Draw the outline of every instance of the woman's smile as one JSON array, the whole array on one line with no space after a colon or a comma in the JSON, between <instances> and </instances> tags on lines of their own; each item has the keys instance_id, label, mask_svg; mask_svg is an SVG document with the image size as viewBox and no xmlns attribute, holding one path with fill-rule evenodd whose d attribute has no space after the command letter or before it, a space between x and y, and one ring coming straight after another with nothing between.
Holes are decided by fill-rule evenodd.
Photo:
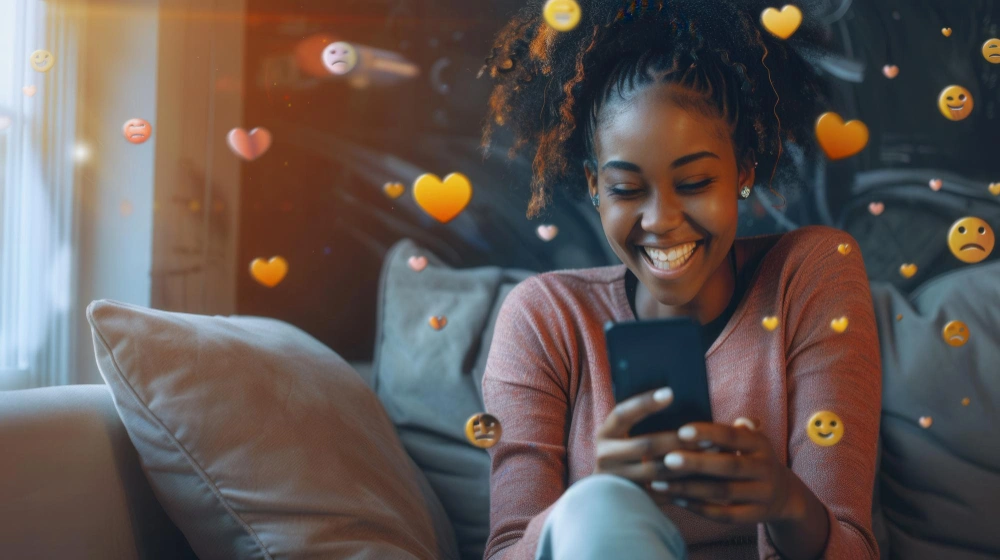
<instances>
[{"instance_id":1,"label":"woman's smile","mask_svg":"<svg viewBox=\"0 0 1000 560\"><path fill-rule=\"evenodd\" d=\"M645 245L637 246L637 252L641 261L645 263L649 271L654 277L664 280L672 280L681 276L690 269L698 256L704 244L703 239L664 247Z\"/></svg>"}]
</instances>

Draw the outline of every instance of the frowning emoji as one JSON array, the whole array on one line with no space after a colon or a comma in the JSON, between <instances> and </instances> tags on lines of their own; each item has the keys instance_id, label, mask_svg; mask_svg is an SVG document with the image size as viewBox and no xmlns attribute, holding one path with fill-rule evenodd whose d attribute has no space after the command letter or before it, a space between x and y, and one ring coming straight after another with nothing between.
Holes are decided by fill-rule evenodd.
<instances>
[{"instance_id":1,"label":"frowning emoji","mask_svg":"<svg viewBox=\"0 0 1000 560\"><path fill-rule=\"evenodd\" d=\"M1000 64L1000 39L996 38L991 38L984 43L982 47L982 53L984 58L989 62L993 64Z\"/></svg>"},{"instance_id":2,"label":"frowning emoji","mask_svg":"<svg viewBox=\"0 0 1000 560\"><path fill-rule=\"evenodd\" d=\"M322 53L322 61L327 70L332 74L337 75L345 75L355 68L358 62L358 53L354 46L346 42L334 42L327 46Z\"/></svg>"},{"instance_id":3,"label":"frowning emoji","mask_svg":"<svg viewBox=\"0 0 1000 560\"><path fill-rule=\"evenodd\" d=\"M994 247L995 241L994 233L989 225L982 219L975 217L963 217L954 223L950 229L947 238L947 245L956 258L966 263L979 263L989 256Z\"/></svg>"},{"instance_id":4,"label":"frowning emoji","mask_svg":"<svg viewBox=\"0 0 1000 560\"><path fill-rule=\"evenodd\" d=\"M956 85L950 85L941 92L938 99L938 103L939 109L943 116L950 120L957 121L965 119L971 114L974 104L971 94L966 88Z\"/></svg>"},{"instance_id":5,"label":"frowning emoji","mask_svg":"<svg viewBox=\"0 0 1000 560\"><path fill-rule=\"evenodd\" d=\"M942 335L946 343L954 347L959 347L964 345L969 339L969 331L967 326L961 321L954 320L947 323L942 330Z\"/></svg>"},{"instance_id":6,"label":"frowning emoji","mask_svg":"<svg viewBox=\"0 0 1000 560\"><path fill-rule=\"evenodd\" d=\"M137 118L127 120L123 126L123 134L128 142L135 144L140 144L148 140L152 133L151 125L143 119Z\"/></svg>"},{"instance_id":7,"label":"frowning emoji","mask_svg":"<svg viewBox=\"0 0 1000 560\"><path fill-rule=\"evenodd\" d=\"M485 448L491 447L498 442L502 434L502 428L498 419L490 414L482 413L477 413L468 419L465 429L466 435L469 442L476 447Z\"/></svg>"}]
</instances>

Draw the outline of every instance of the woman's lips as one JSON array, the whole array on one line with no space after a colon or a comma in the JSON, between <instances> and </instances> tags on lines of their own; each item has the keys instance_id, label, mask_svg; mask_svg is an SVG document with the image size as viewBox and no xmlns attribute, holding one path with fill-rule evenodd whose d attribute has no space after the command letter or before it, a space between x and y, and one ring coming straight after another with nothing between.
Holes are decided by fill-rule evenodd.
<instances>
[{"instance_id":1,"label":"woman's lips","mask_svg":"<svg viewBox=\"0 0 1000 560\"><path fill-rule=\"evenodd\" d=\"M646 265L653 276L660 279L669 280L674 279L682 275L691 267L692 263L705 243L701 240L693 242L694 247L682 262L676 263L668 260L670 268L661 268L654 263L652 258L646 250L646 246L637 246L637 251L641 259ZM672 250L676 257L678 249L682 249L684 243L666 250L660 249L659 251L663 253L670 254ZM681 261L681 258L675 258L675 261Z\"/></svg>"}]
</instances>

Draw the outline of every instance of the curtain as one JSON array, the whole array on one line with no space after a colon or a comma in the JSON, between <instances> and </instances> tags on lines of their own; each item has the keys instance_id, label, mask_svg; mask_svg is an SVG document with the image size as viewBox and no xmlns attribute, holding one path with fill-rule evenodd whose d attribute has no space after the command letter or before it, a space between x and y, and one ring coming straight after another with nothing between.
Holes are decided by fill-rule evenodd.
<instances>
[{"instance_id":1,"label":"curtain","mask_svg":"<svg viewBox=\"0 0 1000 560\"><path fill-rule=\"evenodd\" d=\"M14 389L70 383L74 347L72 328L79 312L75 297L77 222L76 166L86 163L88 146L75 144L78 32L62 5L34 0L0 0L0 389ZM34 70L28 60L35 50L48 50L55 58L55 65L45 73Z\"/></svg>"}]
</instances>

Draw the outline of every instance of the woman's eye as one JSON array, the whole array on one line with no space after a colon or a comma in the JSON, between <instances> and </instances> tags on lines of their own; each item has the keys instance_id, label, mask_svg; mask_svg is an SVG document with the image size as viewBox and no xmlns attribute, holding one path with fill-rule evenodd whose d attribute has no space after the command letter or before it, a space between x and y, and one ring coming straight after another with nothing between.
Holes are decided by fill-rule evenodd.
<instances>
[{"instance_id":1,"label":"woman's eye","mask_svg":"<svg viewBox=\"0 0 1000 560\"><path fill-rule=\"evenodd\" d=\"M710 178L704 180L692 183L683 183L676 186L676 190L681 191L696 191L708 186L715 180Z\"/></svg>"},{"instance_id":2,"label":"woman's eye","mask_svg":"<svg viewBox=\"0 0 1000 560\"><path fill-rule=\"evenodd\" d=\"M609 194L616 196L626 196L633 195L640 192L642 190L637 188L621 185L617 185L609 188Z\"/></svg>"}]
</instances>

